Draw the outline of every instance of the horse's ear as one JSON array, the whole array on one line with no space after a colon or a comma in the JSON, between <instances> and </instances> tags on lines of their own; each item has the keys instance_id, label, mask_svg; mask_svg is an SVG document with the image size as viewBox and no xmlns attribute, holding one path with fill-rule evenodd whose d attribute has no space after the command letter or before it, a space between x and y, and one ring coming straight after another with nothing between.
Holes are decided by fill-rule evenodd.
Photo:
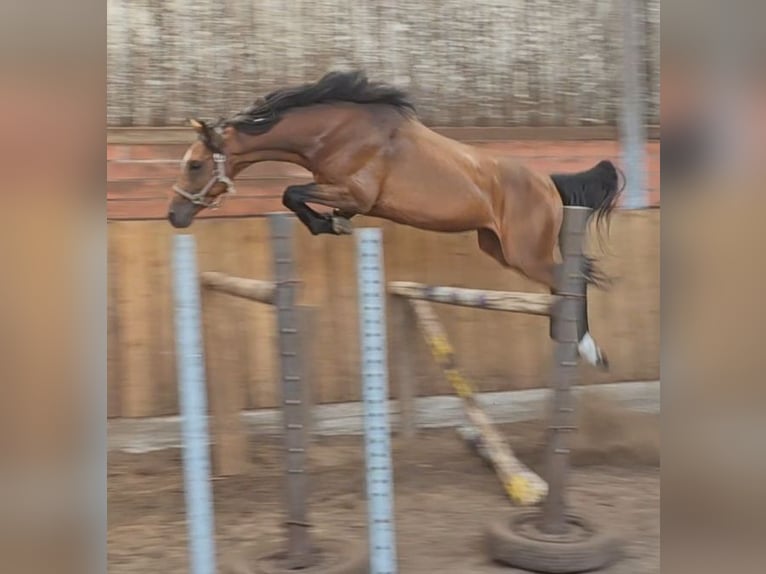
<instances>
[{"instance_id":1,"label":"horse's ear","mask_svg":"<svg viewBox=\"0 0 766 574\"><path fill-rule=\"evenodd\" d=\"M195 118L190 118L189 120L190 124L197 133L203 136L207 134L208 129L204 121L199 120Z\"/></svg>"},{"instance_id":2,"label":"horse's ear","mask_svg":"<svg viewBox=\"0 0 766 574\"><path fill-rule=\"evenodd\" d=\"M189 121L193 128L208 147L214 150L219 150L222 148L223 142L220 134L215 129L208 125L203 121L192 117Z\"/></svg>"}]
</instances>

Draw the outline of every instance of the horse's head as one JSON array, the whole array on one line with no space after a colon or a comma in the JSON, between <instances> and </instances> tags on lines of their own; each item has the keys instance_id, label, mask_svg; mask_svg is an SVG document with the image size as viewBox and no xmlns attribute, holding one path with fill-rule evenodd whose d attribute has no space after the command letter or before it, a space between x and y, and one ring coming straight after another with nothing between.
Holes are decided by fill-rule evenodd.
<instances>
[{"instance_id":1,"label":"horse's head","mask_svg":"<svg viewBox=\"0 0 766 574\"><path fill-rule=\"evenodd\" d=\"M184 228L190 226L198 212L206 208L215 208L220 202L223 194L235 192L233 183L227 174L227 159L223 134L199 120L191 119L191 125L198 135L198 139L187 150L181 162L181 171L173 187L176 196L170 202L167 218L175 228Z\"/></svg>"}]
</instances>

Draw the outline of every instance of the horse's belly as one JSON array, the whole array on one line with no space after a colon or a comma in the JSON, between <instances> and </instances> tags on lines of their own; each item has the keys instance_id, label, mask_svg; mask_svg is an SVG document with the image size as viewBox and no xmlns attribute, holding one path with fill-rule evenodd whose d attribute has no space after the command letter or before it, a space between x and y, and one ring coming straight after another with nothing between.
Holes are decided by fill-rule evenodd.
<instances>
[{"instance_id":1,"label":"horse's belly","mask_svg":"<svg viewBox=\"0 0 766 574\"><path fill-rule=\"evenodd\" d=\"M487 210L480 205L481 201L461 199L445 200L422 200L414 201L402 198L397 201L388 201L384 199L376 203L371 210L369 215L389 220L398 223L412 226L426 230L442 232L456 232L471 231L486 225L488 218Z\"/></svg>"}]
</instances>

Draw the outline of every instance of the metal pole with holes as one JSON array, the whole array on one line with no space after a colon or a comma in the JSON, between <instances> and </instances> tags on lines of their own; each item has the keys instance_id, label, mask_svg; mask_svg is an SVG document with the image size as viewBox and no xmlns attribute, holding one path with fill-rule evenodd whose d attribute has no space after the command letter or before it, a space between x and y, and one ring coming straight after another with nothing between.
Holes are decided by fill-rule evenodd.
<instances>
[{"instance_id":1,"label":"metal pole with holes","mask_svg":"<svg viewBox=\"0 0 766 574\"><path fill-rule=\"evenodd\" d=\"M191 574L216 574L215 559L213 509L210 475L209 443L203 350L200 297L194 236L177 234L174 238L173 266L176 330L176 344L180 408L183 440L183 460L190 569Z\"/></svg>"},{"instance_id":2,"label":"metal pole with holes","mask_svg":"<svg viewBox=\"0 0 766 574\"><path fill-rule=\"evenodd\" d=\"M280 358L284 432L288 550L288 568L301 569L311 566L312 559L307 512L307 499L308 495L306 465L307 432L304 405L304 386L308 382L302 380L305 373L301 355L303 343L300 337L300 316L295 304L296 284L292 254L292 230L293 220L285 214L270 214L269 219L274 267L275 288L273 303L277 311L278 345Z\"/></svg>"},{"instance_id":3,"label":"metal pole with holes","mask_svg":"<svg viewBox=\"0 0 766 574\"><path fill-rule=\"evenodd\" d=\"M557 277L557 293L560 298L554 305L553 310L557 343L555 349L552 388L552 407L548 432L548 441L546 478L549 490L543 506L543 531L552 534L563 534L566 529L565 511L566 507L565 492L567 476L569 469L570 437L575 428L574 398L571 387L577 383L578 373L578 317L582 315L586 291L586 284L583 269L584 262L583 247L590 209L581 207L565 207L559 242L563 261Z\"/></svg>"},{"instance_id":4,"label":"metal pole with holes","mask_svg":"<svg viewBox=\"0 0 766 574\"><path fill-rule=\"evenodd\" d=\"M623 91L622 114L622 147L626 184L623 207L627 209L640 209L646 207L648 202L646 180L646 148L644 92L644 80L642 71L641 48L642 27L639 12L642 4L637 0L624 0L622 4L623 36Z\"/></svg>"},{"instance_id":5,"label":"metal pole with holes","mask_svg":"<svg viewBox=\"0 0 766 574\"><path fill-rule=\"evenodd\" d=\"M388 413L388 383L385 314L385 286L382 265L382 243L381 230L376 228L364 228L356 231L357 265L359 288L362 383L365 418L365 434L366 468L370 554L370 574L396 574L396 555L393 513L393 480Z\"/></svg>"}]
</instances>

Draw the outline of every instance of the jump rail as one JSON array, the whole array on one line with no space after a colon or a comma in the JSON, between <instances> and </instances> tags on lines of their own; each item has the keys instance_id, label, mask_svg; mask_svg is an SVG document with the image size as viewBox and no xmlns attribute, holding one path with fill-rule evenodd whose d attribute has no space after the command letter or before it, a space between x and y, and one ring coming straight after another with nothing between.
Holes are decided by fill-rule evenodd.
<instances>
[{"instance_id":1,"label":"jump rail","mask_svg":"<svg viewBox=\"0 0 766 574\"><path fill-rule=\"evenodd\" d=\"M543 499L548 491L547 483L515 457L511 448L494 427L490 418L481 407L472 385L457 371L454 351L437 316L429 302L421 300L410 300L418 322L434 357L458 395L463 401L466 414L481 439L481 443L476 445L481 455L493 464L507 494L515 503L523 505L532 505Z\"/></svg>"},{"instance_id":2,"label":"jump rail","mask_svg":"<svg viewBox=\"0 0 766 574\"><path fill-rule=\"evenodd\" d=\"M201 273L200 278L202 285L209 289L217 291L238 297L267 304L273 304L276 291L276 286L275 282L230 276L222 273L209 271Z\"/></svg>"},{"instance_id":3,"label":"jump rail","mask_svg":"<svg viewBox=\"0 0 766 574\"><path fill-rule=\"evenodd\" d=\"M463 403L464 411L471 425L463 433L465 439L474 446L480 455L492 464L509 498L516 504L527 506L536 504L543 500L548 492L548 483L515 457L511 447L495 429L490 418L482 408L472 386L459 372L455 355L445 331L429 302L460 306L544 316L550 316L558 297L548 294L496 291L429 285L413 282L389 282L388 292L407 301L417 320L417 326L424 337L435 361ZM400 357L399 368L403 372L400 376L400 406L403 431L410 437L416 426L412 404L413 392L411 388L412 372L405 372L412 361L410 357Z\"/></svg>"},{"instance_id":4,"label":"jump rail","mask_svg":"<svg viewBox=\"0 0 766 574\"><path fill-rule=\"evenodd\" d=\"M551 315L551 308L558 298L555 295L515 292L484 290L442 286L435 286L414 282L400 282L389 282L388 290L392 294L410 299L428 301L452 305L510 312L547 316Z\"/></svg>"}]
</instances>

